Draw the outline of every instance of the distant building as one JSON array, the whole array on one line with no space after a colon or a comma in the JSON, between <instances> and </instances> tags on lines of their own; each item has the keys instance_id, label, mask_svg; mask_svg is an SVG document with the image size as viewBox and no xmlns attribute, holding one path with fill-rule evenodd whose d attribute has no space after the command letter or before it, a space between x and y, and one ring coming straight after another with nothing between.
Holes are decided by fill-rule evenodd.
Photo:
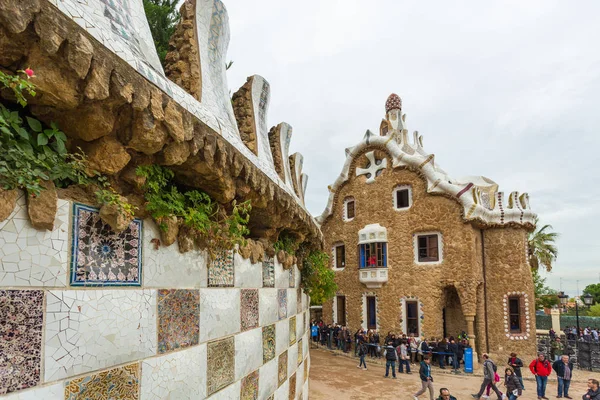
<instances>
[{"instance_id":1,"label":"distant building","mask_svg":"<svg viewBox=\"0 0 600 400\"><path fill-rule=\"evenodd\" d=\"M531 211L527 194L512 193L506 198L493 180L481 176L456 179L450 177L423 148L423 138L416 132L410 141L400 98L393 93L386 102L386 117L381 123L379 136L368 131L356 146L346 149L346 160L339 178L331 185L327 207L319 219L327 248L331 250L332 264L339 290L335 298L323 305L323 321L348 325L354 331L360 327L380 330L384 336L389 332L419 335L428 339L446 337L466 331L472 339L477 353L489 352L498 356L506 356L513 351L531 356L535 355L535 309L532 278L527 256L527 232L533 228L535 214ZM477 150L464 143L461 157L468 163L470 153L476 151L497 151L492 148Z\"/></svg>"}]
</instances>

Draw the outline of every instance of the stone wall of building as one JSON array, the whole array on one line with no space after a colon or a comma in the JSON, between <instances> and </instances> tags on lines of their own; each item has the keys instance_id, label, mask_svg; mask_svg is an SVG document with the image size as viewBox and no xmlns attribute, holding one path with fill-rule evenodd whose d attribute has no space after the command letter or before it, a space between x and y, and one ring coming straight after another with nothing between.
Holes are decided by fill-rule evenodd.
<instances>
[{"instance_id":1,"label":"stone wall of building","mask_svg":"<svg viewBox=\"0 0 600 400\"><path fill-rule=\"evenodd\" d=\"M0 344L0 398L59 400L81 398L199 399L307 398L309 299L300 288L300 273L297 268L285 270L275 257L255 264L233 251L224 253L213 261L202 251L179 252L177 242L168 247L160 245L158 228L152 220L133 220L124 232L116 234L100 220L97 209L59 198L53 231L33 229L28 218L25 196L20 193L15 210L0 226L0 318L4 327Z\"/></svg>"},{"instance_id":2,"label":"stone wall of building","mask_svg":"<svg viewBox=\"0 0 600 400\"><path fill-rule=\"evenodd\" d=\"M480 190L470 191L475 185L466 181L455 194L434 192L444 178L450 185L462 185L448 177L435 180L425 174L423 168L434 159L421 151L422 161L411 161L412 165L402 165L402 160L413 154L411 148L394 142L398 137L373 138L368 132L360 145L347 150L348 157L342 173L331 189L330 202L320 221L326 248L331 251L339 296L346 296L346 323L353 332L360 327L367 328L365 296L376 295L377 327L384 337L388 332L406 333L405 302L416 301L419 308L420 334L428 339L455 335L467 331L478 355L487 352L501 361L514 350L526 359L535 355L535 341L533 323L533 284L526 254L527 220L532 219L529 211L514 192L509 201L513 220L506 224L503 194L492 193L496 200L479 201ZM387 281L379 288L370 288L360 280L359 274L373 269L359 269L359 231L372 223L387 229ZM424 265L417 262L415 234L438 233L441 239L441 262ZM510 333L508 303L510 297L520 298L521 333ZM393 190L400 186L410 188L411 203L409 208L397 210L394 203ZM326 322L342 320L337 314L337 298L323 304L323 317ZM334 246L345 244L345 269L335 268ZM354 200L355 216L349 219L344 215L345 204L348 199ZM481 206L481 217L469 222L464 216ZM467 206L462 199L467 197L478 201ZM499 211L492 217L484 216L491 210ZM488 222L483 218L494 218L499 222ZM484 189L490 181L480 180Z\"/></svg>"},{"instance_id":3,"label":"stone wall of building","mask_svg":"<svg viewBox=\"0 0 600 400\"><path fill-rule=\"evenodd\" d=\"M456 201L439 195L431 195L426 192L426 181L415 172L404 168L387 169L371 184L366 185L364 176L355 177L354 166L350 170L348 182L339 189L334 202L333 213L322 225L326 249L332 249L334 244L344 242L346 250L346 268L335 273L340 293L347 296L348 324L355 331L362 323L362 294L371 291L377 293L380 331L386 332L401 332L401 313L400 300L404 297L416 297L423 305L424 314L422 332L427 337L441 337L443 333L443 323L440 317L446 296L445 287L455 287L458 292L467 293L462 284L477 275L477 254L475 245L479 231L461 219L461 207ZM388 229L388 282L379 289L367 289L359 280L358 257L358 231L366 225L376 223ZM443 243L443 262L439 265L415 265L414 234L440 231ZM409 209L400 211L394 209L393 192L398 185L410 185L412 193L412 204ZM352 221L346 222L343 217L344 199L351 196L355 199L356 215ZM332 300L324 305L324 319L329 322L332 318ZM365 157L356 157L359 165L366 162ZM461 332L450 332L455 335Z\"/></svg>"}]
</instances>

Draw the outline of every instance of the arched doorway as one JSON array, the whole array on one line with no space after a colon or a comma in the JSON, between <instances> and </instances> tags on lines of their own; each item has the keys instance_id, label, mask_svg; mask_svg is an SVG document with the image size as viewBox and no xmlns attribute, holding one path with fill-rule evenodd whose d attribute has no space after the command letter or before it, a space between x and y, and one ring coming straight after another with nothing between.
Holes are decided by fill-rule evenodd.
<instances>
[{"instance_id":1,"label":"arched doorway","mask_svg":"<svg viewBox=\"0 0 600 400\"><path fill-rule=\"evenodd\" d=\"M463 331L467 332L467 324L463 312L460 299L457 291L454 286L446 286L443 291L444 305L442 310L443 322L443 333L444 337L454 336L455 338Z\"/></svg>"}]
</instances>

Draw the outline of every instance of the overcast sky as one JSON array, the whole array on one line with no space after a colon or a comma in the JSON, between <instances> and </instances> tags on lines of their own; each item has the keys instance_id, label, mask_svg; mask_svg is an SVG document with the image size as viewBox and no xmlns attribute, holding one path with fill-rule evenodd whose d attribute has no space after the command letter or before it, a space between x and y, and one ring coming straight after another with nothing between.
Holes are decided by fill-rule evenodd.
<instances>
[{"instance_id":1,"label":"overcast sky","mask_svg":"<svg viewBox=\"0 0 600 400\"><path fill-rule=\"evenodd\" d=\"M436 162L453 177L482 174L498 183L507 196L511 191L529 192L532 207L544 223L552 224L561 237L558 243L560 254L553 273L547 275L549 284L558 290L562 279L562 289L573 295L588 284L598 282L600 275L600 248L597 228L600 224L600 190L597 182L600 138L600 3L592 1L564 2L555 1L451 2L406 2L390 0L337 1L225 0L230 16L231 38L228 58L235 62L227 74L233 92L252 74L260 74L272 84L268 126L284 121L294 127L290 151L304 154L304 172L309 175L306 204L313 215L320 215L326 204L329 186L338 177L345 159L344 148L356 145L368 128L377 134L387 96L394 91L401 96L410 132L417 130L424 136L425 150L436 155Z\"/></svg>"}]
</instances>

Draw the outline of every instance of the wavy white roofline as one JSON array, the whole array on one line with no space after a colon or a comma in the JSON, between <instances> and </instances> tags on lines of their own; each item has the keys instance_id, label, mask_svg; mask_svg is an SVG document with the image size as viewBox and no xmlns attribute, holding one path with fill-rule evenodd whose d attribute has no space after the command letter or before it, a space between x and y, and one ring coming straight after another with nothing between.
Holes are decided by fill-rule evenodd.
<instances>
[{"instance_id":1,"label":"wavy white roofline","mask_svg":"<svg viewBox=\"0 0 600 400\"><path fill-rule=\"evenodd\" d=\"M384 148L392 157L392 168L405 167L421 173L427 181L427 193L445 195L458 201L463 207L463 220L498 226L516 225L530 227L534 226L535 213L530 209L528 193L511 192L506 202L504 192L498 192L498 185L488 178L481 176L466 177L459 179L453 179L444 171L435 164L434 155L426 153L423 147L423 138L415 130L412 144L408 139L408 132L404 127L405 114L399 119L400 110L390 110L387 116L388 127L392 130L382 130L383 136L376 135L368 130L363 138L356 146L346 149L346 159L341 174L329 188L330 192L327 205L323 213L315 219L320 225L332 214L335 197L338 190L349 178L350 169L355 156L363 154L367 149ZM398 126L396 121L401 121Z\"/></svg>"}]
</instances>

